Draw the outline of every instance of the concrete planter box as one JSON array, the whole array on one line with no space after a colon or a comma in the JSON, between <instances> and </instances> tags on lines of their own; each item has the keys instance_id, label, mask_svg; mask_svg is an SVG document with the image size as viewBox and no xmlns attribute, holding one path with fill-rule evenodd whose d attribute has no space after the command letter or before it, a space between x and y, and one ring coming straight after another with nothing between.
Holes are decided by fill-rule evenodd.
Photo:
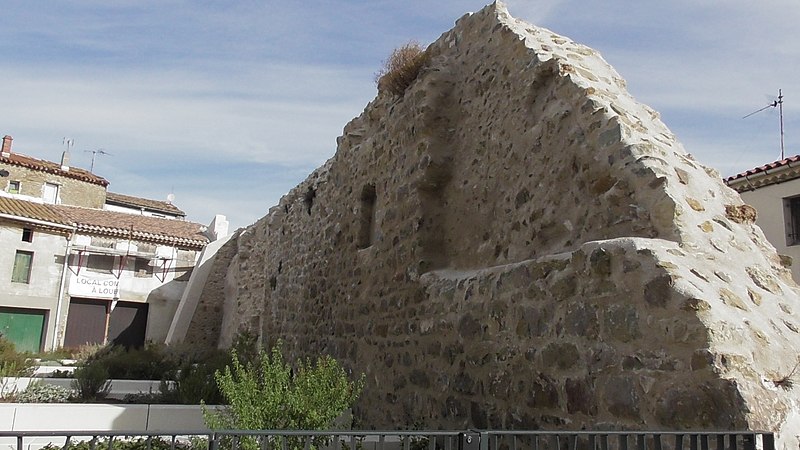
<instances>
[{"instance_id":1,"label":"concrete planter box","mask_svg":"<svg viewBox=\"0 0 800 450\"><path fill-rule=\"evenodd\" d=\"M100 404L44 404L0 403L0 431L35 431L39 432L72 430L89 431L138 431L171 433L188 431L199 432L209 431L203 420L202 411L200 405L122 405ZM50 443L59 446L64 445L64 437L43 437L39 438L26 438L25 447L31 450L38 449ZM0 438L0 449L16 449L16 442L14 438ZM73 436L73 442L90 437ZM209 410L219 408L218 406L208 406Z\"/></svg>"},{"instance_id":2,"label":"concrete planter box","mask_svg":"<svg viewBox=\"0 0 800 450\"><path fill-rule=\"evenodd\" d=\"M184 431L207 431L202 414L201 405L127 405L97 404L74 404L0 403L0 431L48 431L71 430L102 431L128 431L128 430L173 432ZM219 407L209 406L208 408L214 409Z\"/></svg>"},{"instance_id":3,"label":"concrete planter box","mask_svg":"<svg viewBox=\"0 0 800 450\"><path fill-rule=\"evenodd\" d=\"M160 381L144 380L111 380L111 389L109 393L108 398L120 400L124 398L126 394L151 393L159 393ZM22 392L32 383L40 383L60 386L66 388L71 388L73 378L41 378L19 377L17 378L2 378L2 386L4 393L13 392Z\"/></svg>"}]
</instances>

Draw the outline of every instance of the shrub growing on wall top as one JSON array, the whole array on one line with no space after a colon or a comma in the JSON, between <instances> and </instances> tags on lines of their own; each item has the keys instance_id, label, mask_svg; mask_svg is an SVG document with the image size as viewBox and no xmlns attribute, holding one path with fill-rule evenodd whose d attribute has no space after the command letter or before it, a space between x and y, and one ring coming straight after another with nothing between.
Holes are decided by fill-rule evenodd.
<instances>
[{"instance_id":1,"label":"shrub growing on wall top","mask_svg":"<svg viewBox=\"0 0 800 450\"><path fill-rule=\"evenodd\" d=\"M384 61L383 67L376 74L375 79L379 90L385 90L396 96L402 96L407 88L418 76L422 68L429 61L429 55L421 45L414 41L408 43L394 50L390 55L388 59Z\"/></svg>"}]
</instances>

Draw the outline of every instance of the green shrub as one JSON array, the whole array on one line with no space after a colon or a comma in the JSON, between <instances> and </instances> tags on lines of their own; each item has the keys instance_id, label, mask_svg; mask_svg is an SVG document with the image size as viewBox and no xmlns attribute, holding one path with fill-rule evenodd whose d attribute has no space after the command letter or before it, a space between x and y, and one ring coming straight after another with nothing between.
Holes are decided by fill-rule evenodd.
<instances>
[{"instance_id":1,"label":"green shrub","mask_svg":"<svg viewBox=\"0 0 800 450\"><path fill-rule=\"evenodd\" d=\"M59 348L59 349L40 352L35 353L31 354L31 357L42 361L42 362L51 361L59 361L65 359L71 359L73 355L73 350L66 348Z\"/></svg>"},{"instance_id":2,"label":"green shrub","mask_svg":"<svg viewBox=\"0 0 800 450\"><path fill-rule=\"evenodd\" d=\"M157 437L151 438L149 443L147 438L132 438L116 437L113 441L113 450L173 450L171 442L165 438ZM102 438L93 442L84 440L69 443L69 450L109 450L109 438ZM174 450L203 450L207 449L207 441L203 439L197 439L190 442L175 441ZM44 450L62 450L62 447L54 444L49 444L41 448Z\"/></svg>"},{"instance_id":3,"label":"green shrub","mask_svg":"<svg viewBox=\"0 0 800 450\"><path fill-rule=\"evenodd\" d=\"M217 350L191 360L184 361L180 367L161 381L160 389L163 403L184 404L221 404L225 403L225 399L220 391L215 379L215 373L222 370L231 363L229 354Z\"/></svg>"},{"instance_id":4,"label":"green shrub","mask_svg":"<svg viewBox=\"0 0 800 450\"><path fill-rule=\"evenodd\" d=\"M106 350L108 346L101 344L86 344L81 346L76 349L72 349L71 352L72 359L74 359L80 362L85 362L91 359L98 353Z\"/></svg>"},{"instance_id":5,"label":"green shrub","mask_svg":"<svg viewBox=\"0 0 800 450\"><path fill-rule=\"evenodd\" d=\"M16 401L22 403L65 403L69 401L74 391L64 387L37 382L29 385L26 390L16 396Z\"/></svg>"},{"instance_id":6,"label":"green shrub","mask_svg":"<svg viewBox=\"0 0 800 450\"><path fill-rule=\"evenodd\" d=\"M240 360L235 350L231 350L231 365L216 373L215 377L220 390L230 405L221 411L204 410L204 417L210 429L244 429L248 430L271 429L289 429L320 430L329 428L335 419L352 406L363 388L364 374L356 381L350 381L342 366L330 356L321 356L313 365L310 359L299 362L295 371L285 362L279 342L270 352L260 351L255 361L244 363Z\"/></svg>"},{"instance_id":7,"label":"green shrub","mask_svg":"<svg viewBox=\"0 0 800 450\"><path fill-rule=\"evenodd\" d=\"M162 402L177 404L225 404L227 401L220 391L214 375L231 364L231 353L215 349L209 350L198 350L193 346L185 344L177 344L165 348L165 352L177 368L166 374L162 379L160 389ZM232 347L241 363L246 364L257 359L259 354L258 340L256 335L248 332L242 332L235 337Z\"/></svg>"},{"instance_id":8,"label":"green shrub","mask_svg":"<svg viewBox=\"0 0 800 450\"><path fill-rule=\"evenodd\" d=\"M107 368L101 361L89 361L76 368L74 372L74 379L72 383L72 387L76 392L77 397L81 400L86 401L93 401L105 398L110 390L111 384Z\"/></svg>"},{"instance_id":9,"label":"green shrub","mask_svg":"<svg viewBox=\"0 0 800 450\"><path fill-rule=\"evenodd\" d=\"M14 401L17 394L16 388L12 387L15 384L9 379L30 375L33 370L32 363L25 354L17 352L13 343L5 338L0 333L0 400L7 401Z\"/></svg>"},{"instance_id":10,"label":"green shrub","mask_svg":"<svg viewBox=\"0 0 800 450\"><path fill-rule=\"evenodd\" d=\"M142 348L135 348L127 349L121 346L108 346L98 351L86 361L91 363L98 362L105 366L111 379L160 380L178 365L170 359L163 345L149 344Z\"/></svg>"},{"instance_id":11,"label":"green shrub","mask_svg":"<svg viewBox=\"0 0 800 450\"><path fill-rule=\"evenodd\" d=\"M55 370L49 374L50 379L51 378L57 378L62 379L69 378L73 378L73 371L67 370Z\"/></svg>"},{"instance_id":12,"label":"green shrub","mask_svg":"<svg viewBox=\"0 0 800 450\"><path fill-rule=\"evenodd\" d=\"M32 363L26 354L17 352L13 343L5 338L0 333L0 377L17 377L31 375L33 368Z\"/></svg>"},{"instance_id":13,"label":"green shrub","mask_svg":"<svg viewBox=\"0 0 800 450\"><path fill-rule=\"evenodd\" d=\"M422 47L418 42L412 41L394 50L390 55L388 59L384 61L383 66L375 75L375 79L379 90L385 90L396 96L402 96L405 91L418 76L421 70L428 62L430 58L429 54Z\"/></svg>"}]
</instances>

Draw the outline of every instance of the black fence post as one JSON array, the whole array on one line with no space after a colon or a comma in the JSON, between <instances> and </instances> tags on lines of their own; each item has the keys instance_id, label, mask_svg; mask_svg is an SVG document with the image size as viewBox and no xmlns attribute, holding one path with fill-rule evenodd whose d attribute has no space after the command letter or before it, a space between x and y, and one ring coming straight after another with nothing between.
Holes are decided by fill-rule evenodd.
<instances>
[{"instance_id":1,"label":"black fence post","mask_svg":"<svg viewBox=\"0 0 800 450\"><path fill-rule=\"evenodd\" d=\"M458 450L485 450L482 445L481 435L477 432L471 431L459 433Z\"/></svg>"}]
</instances>

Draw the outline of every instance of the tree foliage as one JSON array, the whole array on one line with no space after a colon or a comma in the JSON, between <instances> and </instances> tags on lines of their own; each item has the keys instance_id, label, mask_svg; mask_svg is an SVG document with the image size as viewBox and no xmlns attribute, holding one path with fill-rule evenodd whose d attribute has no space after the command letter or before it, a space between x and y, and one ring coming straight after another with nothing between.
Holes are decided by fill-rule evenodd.
<instances>
[{"instance_id":1,"label":"tree foliage","mask_svg":"<svg viewBox=\"0 0 800 450\"><path fill-rule=\"evenodd\" d=\"M261 350L252 362L242 361L232 349L232 363L214 375L219 388L229 405L218 411L204 410L204 418L211 429L277 430L282 429L322 430L330 427L335 419L352 406L360 394L364 383L364 374L357 381L351 381L338 361L327 355L319 357L314 363L309 359L298 361L295 370L284 360L280 342L269 352Z\"/></svg>"}]
</instances>

